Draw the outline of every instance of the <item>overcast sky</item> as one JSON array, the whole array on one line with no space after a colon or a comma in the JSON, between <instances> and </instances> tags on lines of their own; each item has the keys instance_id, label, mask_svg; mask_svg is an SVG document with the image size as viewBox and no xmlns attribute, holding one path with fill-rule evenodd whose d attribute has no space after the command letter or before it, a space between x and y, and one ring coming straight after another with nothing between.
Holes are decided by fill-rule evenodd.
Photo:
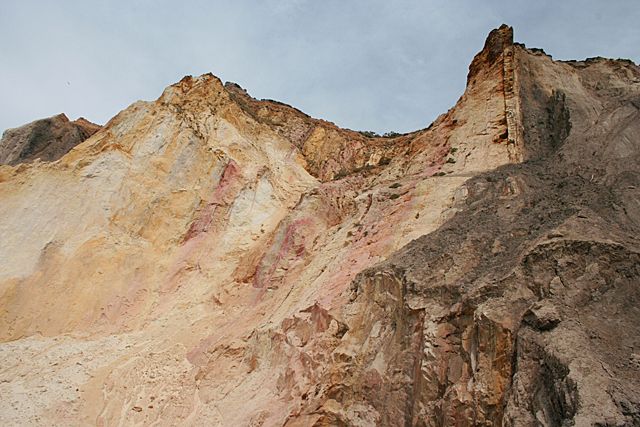
<instances>
[{"instance_id":1,"label":"overcast sky","mask_svg":"<svg viewBox=\"0 0 640 427\"><path fill-rule=\"evenodd\" d=\"M541 47L558 59L582 59L592 56L623 57L640 63L640 0L464 1L323 0L183 1L144 0L100 1L0 0L0 131L61 112L73 119L82 116L101 124L138 99L149 100L157 98L165 87L188 74L197 75L211 71L223 80L237 82L257 98L272 98L292 105L312 115L352 129L402 132L425 127L438 115L451 107L463 92L469 62L481 48L489 31L503 23L514 26L516 40L530 47Z\"/></svg>"}]
</instances>

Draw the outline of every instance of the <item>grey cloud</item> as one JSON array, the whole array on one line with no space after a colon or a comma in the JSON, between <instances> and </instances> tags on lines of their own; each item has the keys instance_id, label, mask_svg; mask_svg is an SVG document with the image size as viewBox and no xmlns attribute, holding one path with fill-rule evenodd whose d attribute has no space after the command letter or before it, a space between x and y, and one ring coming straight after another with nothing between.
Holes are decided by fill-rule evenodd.
<instances>
[{"instance_id":1,"label":"grey cloud","mask_svg":"<svg viewBox=\"0 0 640 427\"><path fill-rule=\"evenodd\" d=\"M185 75L212 72L225 80L238 82L256 97L277 99L291 104L312 115L355 129L408 131L426 126L439 114L451 107L464 90L467 67L474 54L480 49L489 30L505 22L515 27L516 39L562 59L602 55L640 60L640 9L636 0L603 2L594 0L532 1L336 1L289 0L243 1L59 1L2 1L0 15L0 129L17 126L34 119L63 112L73 117L84 116L101 124L137 99L155 99L165 87Z\"/></svg>"}]
</instances>

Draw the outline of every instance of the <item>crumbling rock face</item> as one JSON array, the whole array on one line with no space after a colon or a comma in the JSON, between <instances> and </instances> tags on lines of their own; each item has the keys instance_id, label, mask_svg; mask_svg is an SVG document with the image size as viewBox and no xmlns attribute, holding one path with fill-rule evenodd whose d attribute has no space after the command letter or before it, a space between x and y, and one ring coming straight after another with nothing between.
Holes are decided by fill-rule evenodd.
<instances>
[{"instance_id":1,"label":"crumbling rock face","mask_svg":"<svg viewBox=\"0 0 640 427\"><path fill-rule=\"evenodd\" d=\"M501 426L640 425L640 241L640 70L633 62L596 59L578 62L555 62L541 51L514 44L511 27L495 29L470 66L467 89L454 108L425 129L394 138L370 138L317 119L276 101L253 99L236 84L224 84L212 75L184 78L153 102L137 102L113 118L104 129L55 162L0 167L0 354L6 365L0 378L0 419L5 425L146 424L286 426L330 425Z\"/></svg>"},{"instance_id":2,"label":"crumbling rock face","mask_svg":"<svg viewBox=\"0 0 640 427\"><path fill-rule=\"evenodd\" d=\"M322 120L315 119L288 105L272 100L257 100L248 95L246 91L234 83L226 83L225 87L234 101L255 120L268 126L275 132L291 142L303 155L307 163L306 168L313 175L325 181L388 164L390 160L404 151L403 147L413 139L415 133L393 138L368 137L358 132L339 128L332 123Z\"/></svg>"},{"instance_id":3,"label":"crumbling rock face","mask_svg":"<svg viewBox=\"0 0 640 427\"><path fill-rule=\"evenodd\" d=\"M25 162L30 162L36 159L43 161L55 161L64 155L70 150L98 131L101 127L82 118L71 122L63 113L46 119L38 120L18 128L9 129L4 132L0 141L0 164L16 165Z\"/></svg>"},{"instance_id":4,"label":"crumbling rock face","mask_svg":"<svg viewBox=\"0 0 640 427\"><path fill-rule=\"evenodd\" d=\"M590 90L590 85L576 87L545 76L562 76L565 65L531 57L526 49L516 48L516 68L537 66L535 77L520 75L522 101L524 156L536 161L499 168L464 183L468 194L455 216L438 230L412 242L383 263L364 273L353 289L355 302L346 308L346 318L353 318L345 338L353 338L360 349L340 371L358 373L355 381L352 376L340 381L343 392L340 421L349 424L348 415L353 404L362 405L378 416L374 424L433 425L637 425L640 421L640 373L634 363L638 340L640 257L638 242L638 218L622 207L637 202L638 150L637 113L631 106L638 95L638 66L624 62L627 71L614 73L613 86L626 81L626 91ZM581 74L565 80L590 82L594 75L602 76L604 62L593 63L596 69L580 68ZM394 384L396 394L387 394L384 387L365 389L361 386L374 376L379 384ZM626 150L626 164L618 163L622 152L600 149L610 143L636 147ZM585 105L597 105L601 110L590 111L587 125ZM609 62L607 66L620 67L619 63Z\"/></svg>"}]
</instances>

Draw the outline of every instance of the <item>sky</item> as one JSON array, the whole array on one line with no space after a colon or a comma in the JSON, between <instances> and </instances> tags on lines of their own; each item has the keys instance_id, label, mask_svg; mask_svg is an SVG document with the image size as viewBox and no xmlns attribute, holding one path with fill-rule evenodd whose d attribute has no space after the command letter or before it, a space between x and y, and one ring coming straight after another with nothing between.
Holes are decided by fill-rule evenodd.
<instances>
[{"instance_id":1,"label":"sky","mask_svg":"<svg viewBox=\"0 0 640 427\"><path fill-rule=\"evenodd\" d=\"M186 76L211 72L225 81L235 81L257 98L276 99L296 107L309 114L355 130L391 131L404 132L427 127L437 116L452 107L463 92L469 63L482 46L489 31L505 23L514 27L515 39L531 47L540 47L557 59L582 59L594 56L631 59L640 63L640 0L538 0L534 1L458 0L236 0L232 1L98 0L0 0L0 131L64 111L72 120L82 116L101 125L136 100L155 100L167 86Z\"/></svg>"}]
</instances>

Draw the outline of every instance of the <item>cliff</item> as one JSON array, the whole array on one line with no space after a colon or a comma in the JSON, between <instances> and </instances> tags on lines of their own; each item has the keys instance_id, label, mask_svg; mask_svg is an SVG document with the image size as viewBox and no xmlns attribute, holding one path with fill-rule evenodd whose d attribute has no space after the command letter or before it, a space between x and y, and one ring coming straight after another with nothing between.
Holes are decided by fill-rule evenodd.
<instances>
[{"instance_id":1,"label":"cliff","mask_svg":"<svg viewBox=\"0 0 640 427\"><path fill-rule=\"evenodd\" d=\"M632 425L640 423L640 289L640 203L640 68L631 62L600 59L563 63L514 42L511 28L505 26L493 31L471 65L466 89L456 105L425 129L392 138L371 138L314 118L279 102L254 99L236 84L223 84L214 76L187 77L166 89L157 101L135 103L117 115L98 132L55 161L0 166L0 351L5 367L0 373L0 419L4 425L325 425L551 425Z\"/></svg>"},{"instance_id":2,"label":"cliff","mask_svg":"<svg viewBox=\"0 0 640 427\"><path fill-rule=\"evenodd\" d=\"M55 161L99 130L100 126L81 118L75 121L70 121L65 114L60 114L45 119L41 119L20 127L6 130L0 140L0 164L14 165L25 162L29 162L39 159L43 161Z\"/></svg>"}]
</instances>

